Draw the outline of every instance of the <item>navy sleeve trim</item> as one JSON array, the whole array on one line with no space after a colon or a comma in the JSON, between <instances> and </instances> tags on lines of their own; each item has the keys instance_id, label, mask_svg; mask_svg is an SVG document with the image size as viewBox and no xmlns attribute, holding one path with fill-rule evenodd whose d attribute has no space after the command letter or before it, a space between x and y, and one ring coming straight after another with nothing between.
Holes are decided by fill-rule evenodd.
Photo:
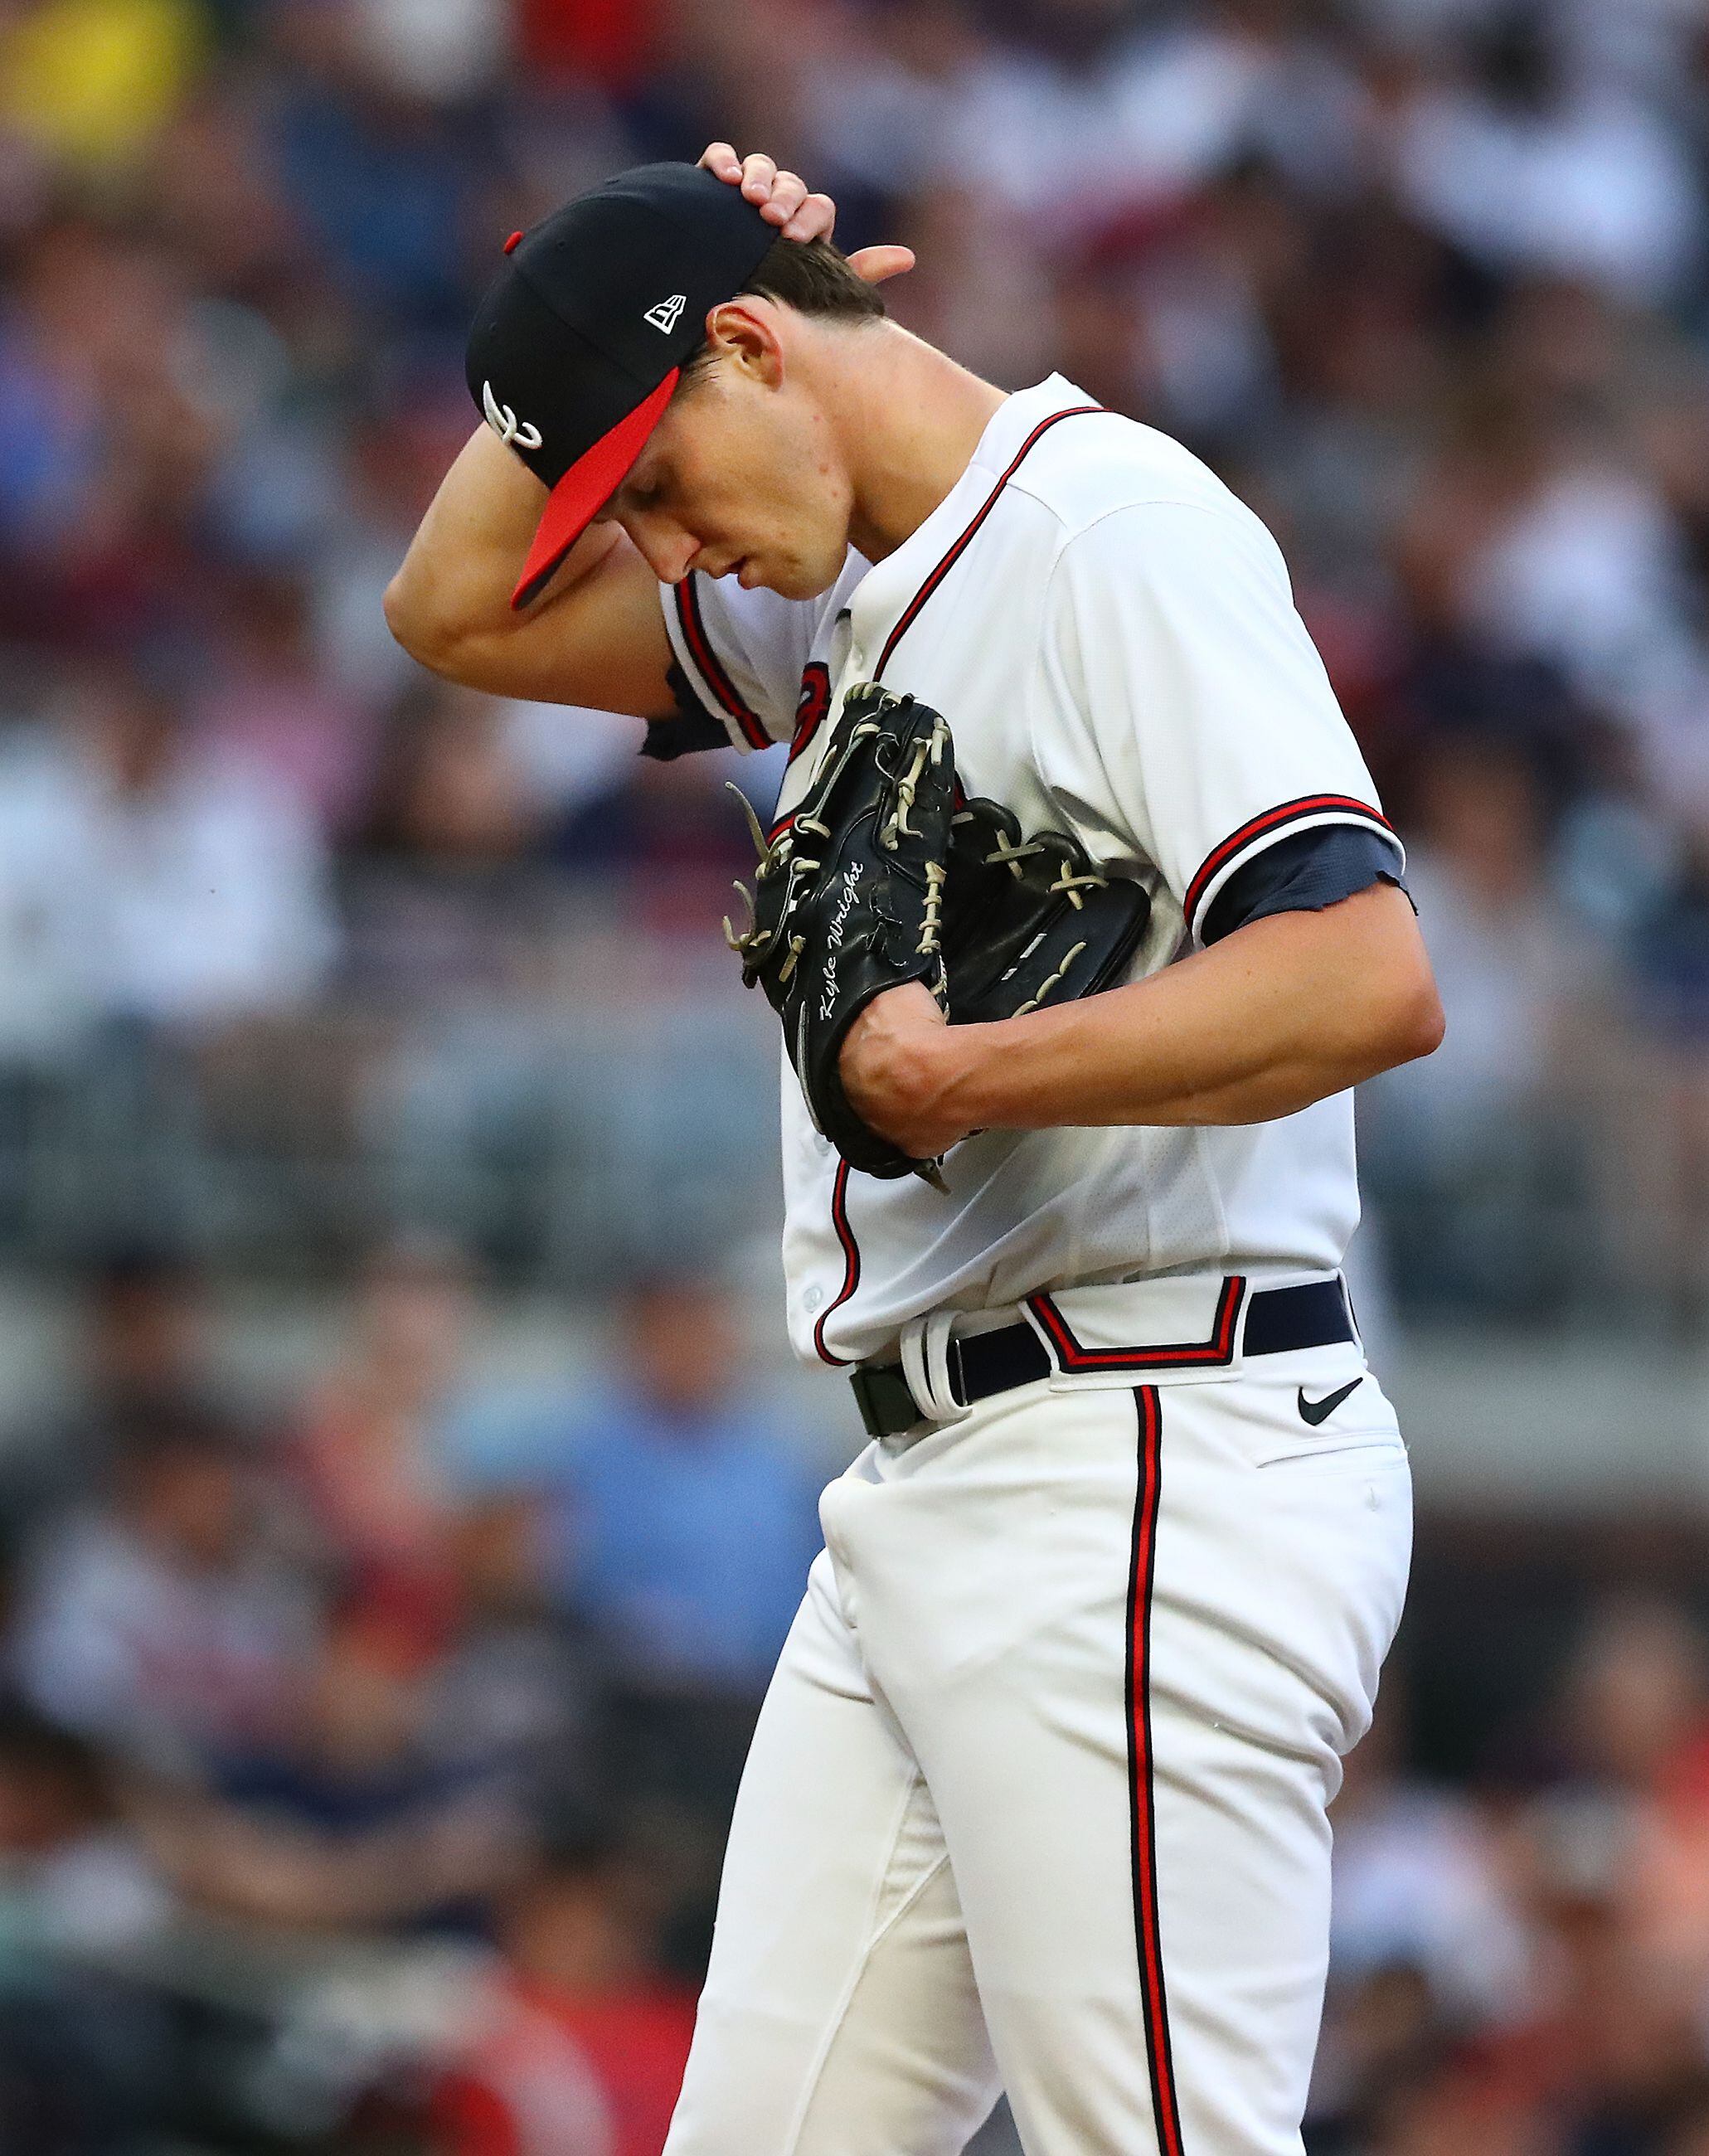
<instances>
[{"instance_id":1,"label":"navy sleeve trim","mask_svg":"<svg viewBox=\"0 0 1709 2156\"><path fill-rule=\"evenodd\" d=\"M658 761L673 761L685 754L728 748L731 746L726 726L701 704L680 665L672 660L666 678L676 708L649 721L639 753L644 757Z\"/></svg>"},{"instance_id":2,"label":"navy sleeve trim","mask_svg":"<svg viewBox=\"0 0 1709 2156\"><path fill-rule=\"evenodd\" d=\"M1203 913L1201 942L1207 947L1254 920L1287 911L1320 911L1383 880L1404 891L1396 844L1368 825L1340 823L1288 833L1242 864L1228 878Z\"/></svg>"},{"instance_id":3,"label":"navy sleeve trim","mask_svg":"<svg viewBox=\"0 0 1709 2156\"><path fill-rule=\"evenodd\" d=\"M1183 899L1183 918L1189 932L1200 937L1202 916L1213 904L1224 883L1250 858L1273 845L1286 831L1351 823L1389 834L1404 863L1404 852L1386 820L1374 807L1351 797L1317 793L1284 803L1253 818L1212 850L1190 881Z\"/></svg>"}]
</instances>

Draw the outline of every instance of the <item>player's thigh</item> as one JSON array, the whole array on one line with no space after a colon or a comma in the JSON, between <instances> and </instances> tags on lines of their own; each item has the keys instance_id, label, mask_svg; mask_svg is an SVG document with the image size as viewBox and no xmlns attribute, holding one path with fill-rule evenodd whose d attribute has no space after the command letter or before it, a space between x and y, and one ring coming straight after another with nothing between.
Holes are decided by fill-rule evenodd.
<instances>
[{"instance_id":1,"label":"player's thigh","mask_svg":"<svg viewBox=\"0 0 1709 2156\"><path fill-rule=\"evenodd\" d=\"M839 1603L829 1558L821 1557L762 1710L736 1804L723 1874L713 1953L668 2156L958 2156L998 2092L956 1892L935 1810L916 1761L870 1689Z\"/></svg>"},{"instance_id":2,"label":"player's thigh","mask_svg":"<svg viewBox=\"0 0 1709 2156\"><path fill-rule=\"evenodd\" d=\"M962 1462L957 1507L931 1507L937 1568L907 1567L923 1599L877 1663L926 1770L955 1866L984 2015L1029 2156L1129 2156L1135 2148L1270 2156L1296 2149L1327 1967L1330 1843L1324 1808L1338 1779L1338 1754L1362 1730L1404 1578L1405 1457L1390 1430L1354 1460L1271 1476L1259 1466L1264 1436L1242 1423L1233 1387L1050 1399ZM1001 1602L991 1599L992 1548L1005 1549ZM966 1519L971 1536L964 1559L944 1543ZM936 1666L924 1640L961 1640ZM981 1655L976 1635L1000 1623Z\"/></svg>"}]
</instances>

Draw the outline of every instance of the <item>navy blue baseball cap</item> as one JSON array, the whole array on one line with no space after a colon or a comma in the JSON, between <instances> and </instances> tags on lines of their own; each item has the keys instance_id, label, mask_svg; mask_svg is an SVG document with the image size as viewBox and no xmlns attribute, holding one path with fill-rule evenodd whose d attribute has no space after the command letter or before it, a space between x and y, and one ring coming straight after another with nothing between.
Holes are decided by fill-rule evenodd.
<instances>
[{"instance_id":1,"label":"navy blue baseball cap","mask_svg":"<svg viewBox=\"0 0 1709 2156\"><path fill-rule=\"evenodd\" d=\"M511 604L521 608L537 597L583 531L622 483L662 416L685 366L704 341L707 311L737 295L778 238L778 230L733 187L700 167L668 162L634 169L576 198L506 244L506 264L476 312L467 348L467 385L486 422L551 491Z\"/></svg>"}]
</instances>

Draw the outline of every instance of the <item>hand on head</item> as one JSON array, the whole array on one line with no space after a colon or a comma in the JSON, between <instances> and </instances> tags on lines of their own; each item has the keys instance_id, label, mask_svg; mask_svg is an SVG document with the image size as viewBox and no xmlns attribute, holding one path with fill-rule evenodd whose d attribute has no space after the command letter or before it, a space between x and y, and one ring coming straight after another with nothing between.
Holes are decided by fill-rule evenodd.
<instances>
[{"instance_id":1,"label":"hand on head","mask_svg":"<svg viewBox=\"0 0 1709 2156\"><path fill-rule=\"evenodd\" d=\"M792 172L779 170L774 160L761 152L739 158L730 144L721 141L710 144L698 162L728 184L739 186L745 198L760 208L762 217L779 228L779 237L801 242L832 238L836 213L834 203L825 194L808 192L805 181ZM879 284L913 267L916 259L911 249L900 245L880 245L860 249L849 258L851 265L867 283Z\"/></svg>"}]
</instances>

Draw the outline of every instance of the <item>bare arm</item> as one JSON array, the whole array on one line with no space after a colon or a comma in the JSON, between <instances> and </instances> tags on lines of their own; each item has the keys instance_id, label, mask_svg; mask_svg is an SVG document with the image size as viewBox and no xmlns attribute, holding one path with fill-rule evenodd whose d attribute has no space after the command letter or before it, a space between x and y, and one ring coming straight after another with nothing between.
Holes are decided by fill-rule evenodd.
<instances>
[{"instance_id":1,"label":"bare arm","mask_svg":"<svg viewBox=\"0 0 1709 2156\"><path fill-rule=\"evenodd\" d=\"M869 1122L918 1158L931 1158L976 1129L1069 1126L1243 1124L1286 1116L1394 1065L1433 1052L1444 1024L1429 963L1408 900L1393 886L1381 883L1325 909L1263 917L1145 981L1075 1003L992 1024L948 1027L925 988L913 985L877 998L849 1032L840 1068L851 1102Z\"/></svg>"},{"instance_id":2,"label":"bare arm","mask_svg":"<svg viewBox=\"0 0 1709 2156\"><path fill-rule=\"evenodd\" d=\"M546 594L526 611L513 611L510 599L547 499L545 488L490 429L478 424L442 483L384 599L387 623L400 644L430 670L484 691L656 716L671 708L666 678L671 656L654 576L616 523L594 524L572 551Z\"/></svg>"}]
</instances>

